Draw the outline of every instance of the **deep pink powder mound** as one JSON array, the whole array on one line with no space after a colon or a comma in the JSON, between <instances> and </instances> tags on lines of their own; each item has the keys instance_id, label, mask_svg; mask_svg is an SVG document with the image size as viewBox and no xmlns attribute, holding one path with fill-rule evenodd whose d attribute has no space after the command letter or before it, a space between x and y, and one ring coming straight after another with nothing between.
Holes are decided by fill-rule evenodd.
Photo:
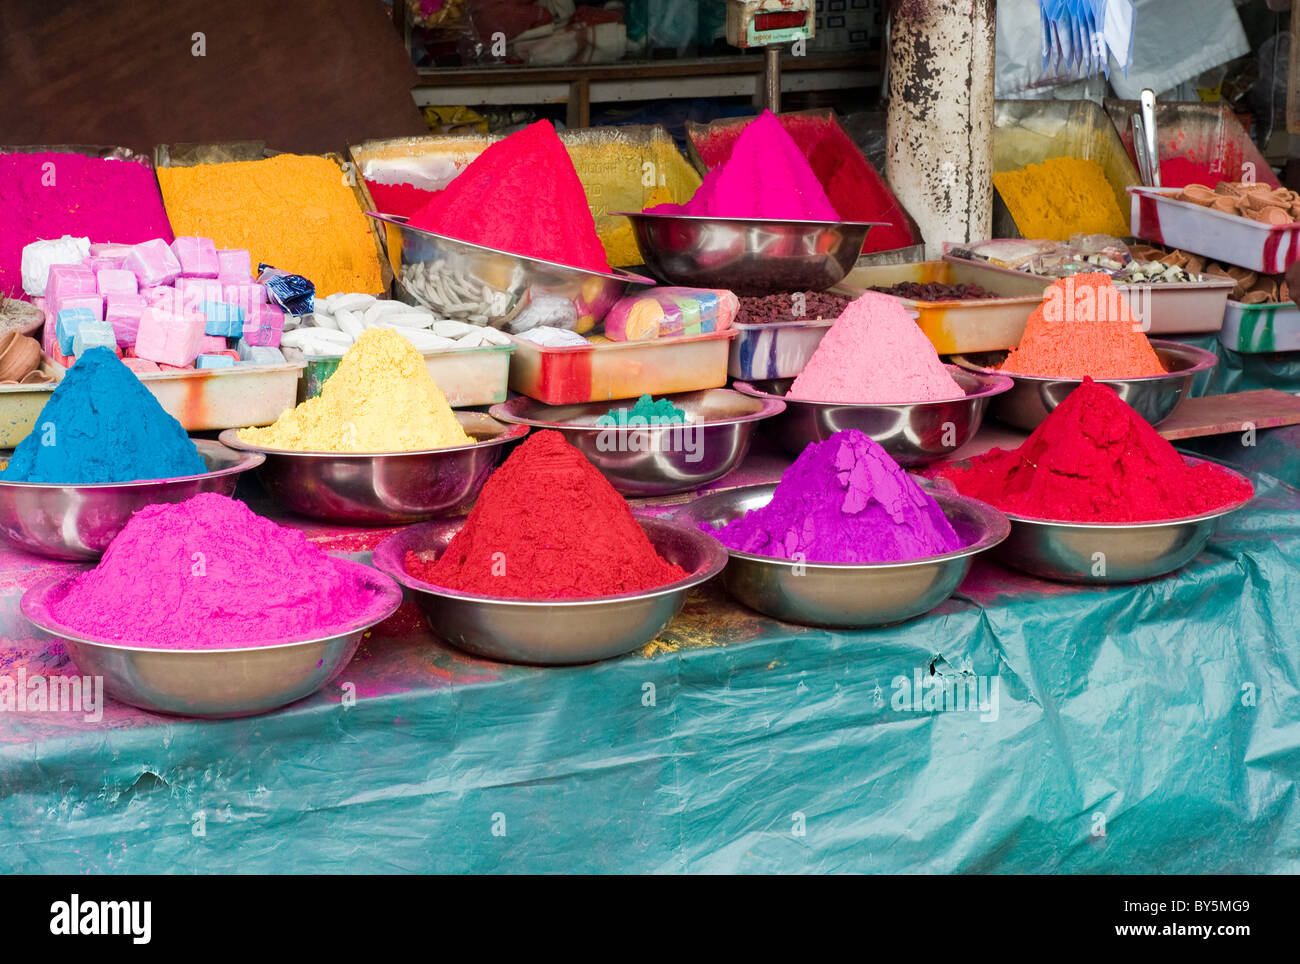
<instances>
[{"instance_id":1,"label":"deep pink powder mound","mask_svg":"<svg viewBox=\"0 0 1300 964\"><path fill-rule=\"evenodd\" d=\"M647 213L717 217L828 221L841 220L804 155L773 113L765 111L747 126L738 138L728 161L708 173L690 201L684 205L662 204L649 209Z\"/></svg>"},{"instance_id":2,"label":"deep pink powder mound","mask_svg":"<svg viewBox=\"0 0 1300 964\"><path fill-rule=\"evenodd\" d=\"M173 237L153 170L137 161L93 158L71 153L18 154L0 154L0 295L25 299L20 273L22 248L33 241L59 238L65 235L88 237L91 242L137 243L160 237L169 242Z\"/></svg>"},{"instance_id":3,"label":"deep pink powder mound","mask_svg":"<svg viewBox=\"0 0 1300 964\"><path fill-rule=\"evenodd\" d=\"M378 572L367 582L358 577L358 568L332 558L310 543L301 532L280 526L251 512L244 503L208 492L182 503L150 506L137 512L112 543L96 568L77 576L64 596L51 604L51 614L67 628L100 638L160 649L189 650L246 647L329 636L383 614Z\"/></svg>"}]
</instances>

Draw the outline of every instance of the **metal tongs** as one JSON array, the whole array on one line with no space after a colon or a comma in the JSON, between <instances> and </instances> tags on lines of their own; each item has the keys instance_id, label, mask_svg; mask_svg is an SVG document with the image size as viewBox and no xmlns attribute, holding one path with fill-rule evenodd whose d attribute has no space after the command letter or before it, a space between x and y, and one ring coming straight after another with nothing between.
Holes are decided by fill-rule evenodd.
<instances>
[{"instance_id":1,"label":"metal tongs","mask_svg":"<svg viewBox=\"0 0 1300 964\"><path fill-rule=\"evenodd\" d=\"M1152 187L1162 187L1161 182L1157 130L1155 93L1150 87L1141 91L1140 100L1141 113L1134 112L1131 119L1134 147L1139 174L1143 184Z\"/></svg>"}]
</instances>

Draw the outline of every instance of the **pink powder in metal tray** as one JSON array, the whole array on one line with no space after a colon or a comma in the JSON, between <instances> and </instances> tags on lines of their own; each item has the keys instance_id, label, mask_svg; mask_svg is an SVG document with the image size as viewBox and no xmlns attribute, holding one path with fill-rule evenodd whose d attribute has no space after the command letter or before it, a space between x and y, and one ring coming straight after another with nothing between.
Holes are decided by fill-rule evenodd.
<instances>
[{"instance_id":1,"label":"pink powder in metal tray","mask_svg":"<svg viewBox=\"0 0 1300 964\"><path fill-rule=\"evenodd\" d=\"M202 650L257 647L332 636L380 619L395 607L401 593L389 577L366 566L328 556L298 532L256 515L241 502L208 492L178 504L153 505L137 512L114 540L98 565L47 597L49 617L72 634L111 644L173 650Z\"/></svg>"}]
</instances>

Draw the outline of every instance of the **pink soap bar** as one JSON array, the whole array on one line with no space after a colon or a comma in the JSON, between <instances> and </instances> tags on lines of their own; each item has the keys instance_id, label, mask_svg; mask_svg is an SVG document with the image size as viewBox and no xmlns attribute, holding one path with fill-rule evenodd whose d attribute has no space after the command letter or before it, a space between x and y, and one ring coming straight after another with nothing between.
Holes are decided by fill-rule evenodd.
<instances>
[{"instance_id":1,"label":"pink soap bar","mask_svg":"<svg viewBox=\"0 0 1300 964\"><path fill-rule=\"evenodd\" d=\"M123 364L130 369L136 372L156 372L160 370L159 365L150 360L136 357L122 357Z\"/></svg>"},{"instance_id":2,"label":"pink soap bar","mask_svg":"<svg viewBox=\"0 0 1300 964\"><path fill-rule=\"evenodd\" d=\"M190 371L194 370L193 365L175 365L163 363L159 363L159 369L163 371Z\"/></svg>"},{"instance_id":3,"label":"pink soap bar","mask_svg":"<svg viewBox=\"0 0 1300 964\"><path fill-rule=\"evenodd\" d=\"M140 287L148 287L173 283L180 275L181 269L180 264L167 242L157 238L132 246L123 266L136 274Z\"/></svg>"},{"instance_id":4,"label":"pink soap bar","mask_svg":"<svg viewBox=\"0 0 1300 964\"><path fill-rule=\"evenodd\" d=\"M170 247L181 266L181 276L188 278L218 278L220 267L215 244L211 238L187 237L175 237Z\"/></svg>"},{"instance_id":5,"label":"pink soap bar","mask_svg":"<svg viewBox=\"0 0 1300 964\"><path fill-rule=\"evenodd\" d=\"M203 315L196 313L177 314L150 305L143 311L139 323L134 350L136 356L157 362L161 365L184 367L190 366L200 352L206 320Z\"/></svg>"},{"instance_id":6,"label":"pink soap bar","mask_svg":"<svg viewBox=\"0 0 1300 964\"><path fill-rule=\"evenodd\" d=\"M228 346L225 337L218 335L207 335L205 334L201 344L199 354L219 354L227 350Z\"/></svg>"},{"instance_id":7,"label":"pink soap bar","mask_svg":"<svg viewBox=\"0 0 1300 964\"><path fill-rule=\"evenodd\" d=\"M97 272L96 277L98 291L102 294L138 294L138 282L134 273L124 269L104 269Z\"/></svg>"},{"instance_id":8,"label":"pink soap bar","mask_svg":"<svg viewBox=\"0 0 1300 964\"><path fill-rule=\"evenodd\" d=\"M89 246L90 257L114 259L120 262L125 260L133 245L110 242L102 242L98 243L92 242Z\"/></svg>"},{"instance_id":9,"label":"pink soap bar","mask_svg":"<svg viewBox=\"0 0 1300 964\"><path fill-rule=\"evenodd\" d=\"M219 266L218 276L223 284L248 285L252 277L251 255L247 249L217 249L217 255Z\"/></svg>"},{"instance_id":10,"label":"pink soap bar","mask_svg":"<svg viewBox=\"0 0 1300 964\"><path fill-rule=\"evenodd\" d=\"M268 305L259 305L254 308L254 313L245 320L243 331L243 337L246 343L251 346L279 347L285 323L285 314L278 306Z\"/></svg>"},{"instance_id":11,"label":"pink soap bar","mask_svg":"<svg viewBox=\"0 0 1300 964\"><path fill-rule=\"evenodd\" d=\"M64 355L60 349L58 343L57 338L55 338L51 348L46 354L52 362L65 368L70 368L75 362L75 356ZM53 328L53 325L47 325L47 328Z\"/></svg>"},{"instance_id":12,"label":"pink soap bar","mask_svg":"<svg viewBox=\"0 0 1300 964\"><path fill-rule=\"evenodd\" d=\"M79 293L93 293L97 291L94 272L83 265L61 265L52 265L46 279L45 296L48 303L54 303L62 296Z\"/></svg>"},{"instance_id":13,"label":"pink soap bar","mask_svg":"<svg viewBox=\"0 0 1300 964\"><path fill-rule=\"evenodd\" d=\"M83 260L82 265L97 276L100 271L105 270L116 270L121 269L124 259L102 258L91 257ZM135 279L133 273L131 278Z\"/></svg>"},{"instance_id":14,"label":"pink soap bar","mask_svg":"<svg viewBox=\"0 0 1300 964\"><path fill-rule=\"evenodd\" d=\"M176 302L178 310L189 312L199 311L199 306L205 302L221 300L222 285L216 278L182 277L176 281Z\"/></svg>"},{"instance_id":15,"label":"pink soap bar","mask_svg":"<svg viewBox=\"0 0 1300 964\"><path fill-rule=\"evenodd\" d=\"M133 346L136 340L140 317L148 304L147 298L138 294L111 294L105 296L105 319L113 326L118 345L124 347Z\"/></svg>"},{"instance_id":16,"label":"pink soap bar","mask_svg":"<svg viewBox=\"0 0 1300 964\"><path fill-rule=\"evenodd\" d=\"M49 310L57 320L59 311L70 308L87 308L93 312L96 320L104 321L104 312L105 308L103 296L97 293L75 293L48 300Z\"/></svg>"},{"instance_id":17,"label":"pink soap bar","mask_svg":"<svg viewBox=\"0 0 1300 964\"><path fill-rule=\"evenodd\" d=\"M177 303L176 296L176 289L169 286L154 286L142 288L140 294L145 297L150 305L160 307L170 311L174 311Z\"/></svg>"}]
</instances>

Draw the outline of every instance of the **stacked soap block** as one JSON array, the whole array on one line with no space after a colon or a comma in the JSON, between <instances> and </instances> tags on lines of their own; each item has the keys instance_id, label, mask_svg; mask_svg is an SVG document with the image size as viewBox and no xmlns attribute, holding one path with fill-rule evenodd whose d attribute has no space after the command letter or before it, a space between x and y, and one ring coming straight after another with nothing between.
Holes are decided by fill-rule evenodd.
<instances>
[{"instance_id":1,"label":"stacked soap block","mask_svg":"<svg viewBox=\"0 0 1300 964\"><path fill-rule=\"evenodd\" d=\"M254 282L249 251L218 249L209 238L179 237L170 243L157 239L133 245L91 244L89 256L82 263L50 267L43 306L51 323L45 326L45 351L54 361L69 367L86 348L102 346L115 350L132 370L209 369L238 365L283 363L279 345L285 325L285 312L268 302L266 286Z\"/></svg>"}]
</instances>

